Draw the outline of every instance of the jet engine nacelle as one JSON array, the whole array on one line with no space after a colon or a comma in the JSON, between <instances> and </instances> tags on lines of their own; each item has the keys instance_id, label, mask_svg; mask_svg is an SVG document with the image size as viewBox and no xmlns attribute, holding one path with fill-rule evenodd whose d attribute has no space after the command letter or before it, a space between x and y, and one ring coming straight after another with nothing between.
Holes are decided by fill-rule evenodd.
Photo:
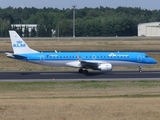
<instances>
[{"instance_id":1,"label":"jet engine nacelle","mask_svg":"<svg viewBox=\"0 0 160 120\"><path fill-rule=\"evenodd\" d=\"M113 71L112 70L112 65L108 63L109 64L102 64L98 66L98 69L103 72Z\"/></svg>"}]
</instances>

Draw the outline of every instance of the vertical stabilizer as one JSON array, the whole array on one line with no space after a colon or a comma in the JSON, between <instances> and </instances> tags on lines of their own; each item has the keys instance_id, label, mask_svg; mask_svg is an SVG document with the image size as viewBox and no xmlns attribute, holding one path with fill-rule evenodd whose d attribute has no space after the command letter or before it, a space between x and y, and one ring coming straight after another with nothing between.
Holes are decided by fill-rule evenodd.
<instances>
[{"instance_id":1,"label":"vertical stabilizer","mask_svg":"<svg viewBox=\"0 0 160 120\"><path fill-rule=\"evenodd\" d=\"M17 33L16 31L10 30L9 32L12 46L14 53L15 54L19 54L34 53L39 53L39 52L28 47L28 46L23 40Z\"/></svg>"}]
</instances>

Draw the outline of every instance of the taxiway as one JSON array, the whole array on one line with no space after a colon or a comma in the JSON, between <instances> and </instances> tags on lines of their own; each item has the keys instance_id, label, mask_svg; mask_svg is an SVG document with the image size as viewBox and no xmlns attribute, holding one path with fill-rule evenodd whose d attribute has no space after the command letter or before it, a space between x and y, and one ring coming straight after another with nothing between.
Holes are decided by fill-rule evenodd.
<instances>
[{"instance_id":1,"label":"taxiway","mask_svg":"<svg viewBox=\"0 0 160 120\"><path fill-rule=\"evenodd\" d=\"M144 71L141 73L140 73L137 71L114 71L107 73L103 73L98 71L94 72L90 71L89 74L85 75L86 74L82 74L75 72L0 72L0 81L82 81L95 80L99 81L114 80L160 80L160 71Z\"/></svg>"}]
</instances>

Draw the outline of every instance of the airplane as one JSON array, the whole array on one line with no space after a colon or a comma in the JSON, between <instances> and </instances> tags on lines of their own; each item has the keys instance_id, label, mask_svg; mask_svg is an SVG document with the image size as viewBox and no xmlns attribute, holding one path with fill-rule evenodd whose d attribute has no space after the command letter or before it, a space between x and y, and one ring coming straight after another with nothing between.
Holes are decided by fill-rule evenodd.
<instances>
[{"instance_id":1,"label":"airplane","mask_svg":"<svg viewBox=\"0 0 160 120\"><path fill-rule=\"evenodd\" d=\"M50 66L59 67L70 67L79 68L79 73L89 74L88 73L88 69L97 70L99 70L103 72L110 72L114 66L135 66L139 67L139 72L142 72L141 68L148 65L152 65L157 64L157 61L153 58L144 53L140 52L61 52L54 50L56 51L50 52L41 52L31 49L17 33L17 32L13 30L9 30L9 33L13 50L13 53L6 53L7 57L15 59L32 63Z\"/></svg>"}]
</instances>

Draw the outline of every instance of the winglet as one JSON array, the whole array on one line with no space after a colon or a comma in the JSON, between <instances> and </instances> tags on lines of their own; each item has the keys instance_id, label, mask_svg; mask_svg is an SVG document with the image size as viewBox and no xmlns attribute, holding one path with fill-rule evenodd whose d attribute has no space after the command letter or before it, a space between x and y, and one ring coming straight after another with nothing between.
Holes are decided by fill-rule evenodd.
<instances>
[{"instance_id":1,"label":"winglet","mask_svg":"<svg viewBox=\"0 0 160 120\"><path fill-rule=\"evenodd\" d=\"M77 55L79 54L76 55L78 60L81 62L83 60L80 58L81 57Z\"/></svg>"}]
</instances>

